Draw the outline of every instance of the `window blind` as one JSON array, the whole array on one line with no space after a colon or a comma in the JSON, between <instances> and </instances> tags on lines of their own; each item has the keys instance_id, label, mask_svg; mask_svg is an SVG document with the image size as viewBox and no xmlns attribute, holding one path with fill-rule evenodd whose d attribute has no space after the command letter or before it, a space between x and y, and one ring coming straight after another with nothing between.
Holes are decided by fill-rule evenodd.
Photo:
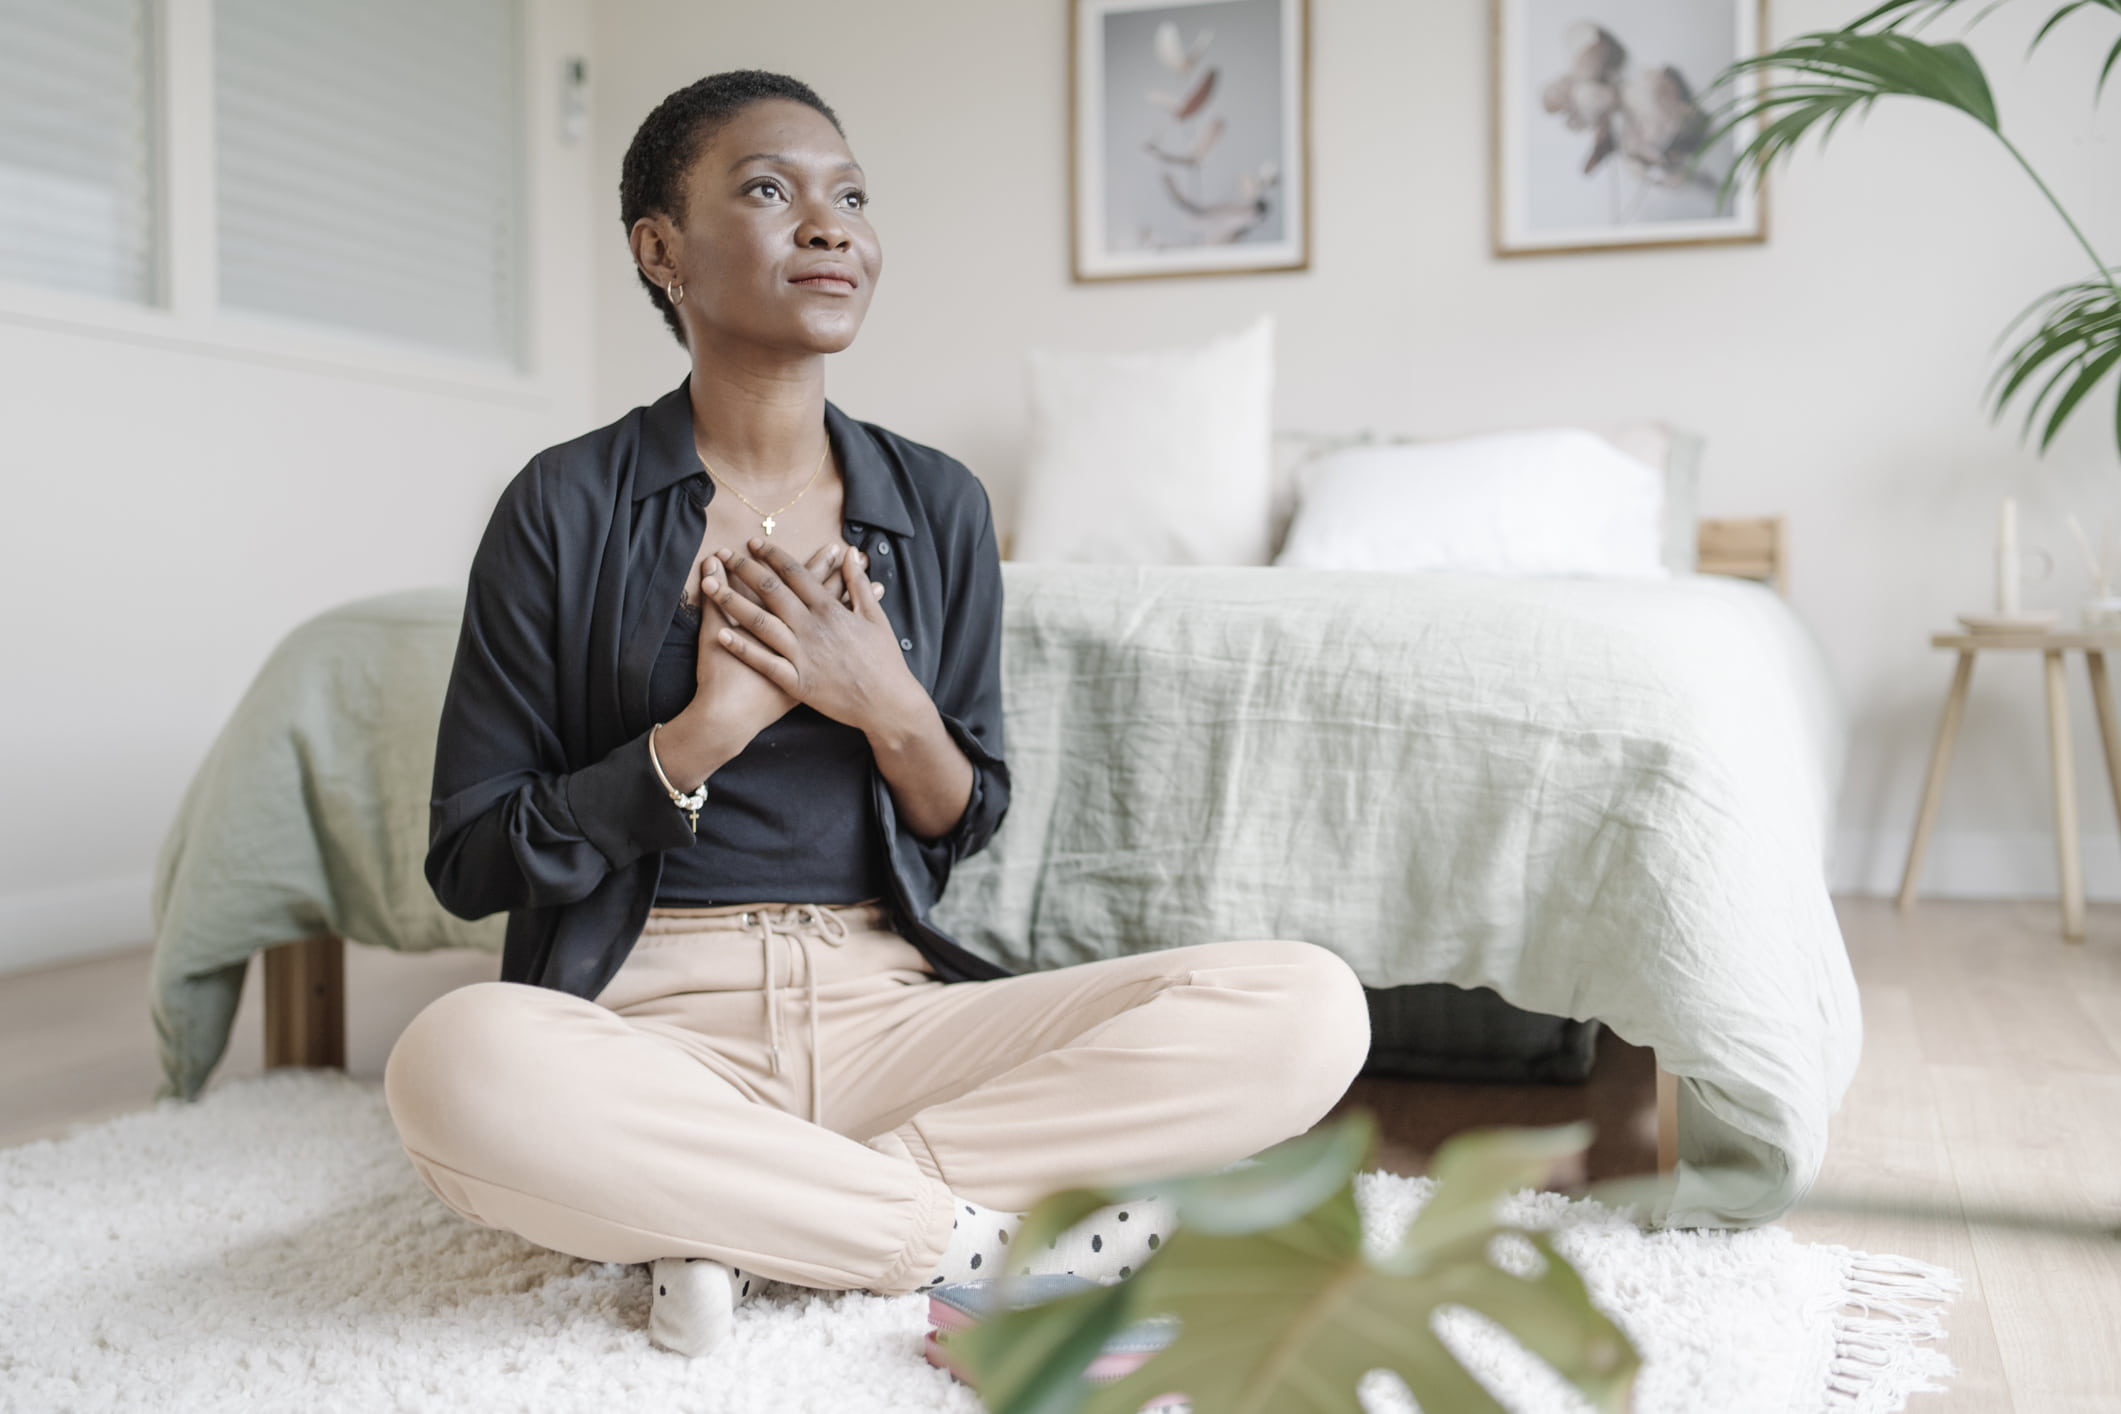
<instances>
[{"instance_id":1,"label":"window blind","mask_svg":"<svg viewBox=\"0 0 2121 1414\"><path fill-rule=\"evenodd\" d=\"M506 0L216 0L214 18L218 268L221 301L229 307L351 329L512 363L521 363L523 139L519 6Z\"/></svg>"},{"instance_id":2,"label":"window blind","mask_svg":"<svg viewBox=\"0 0 2121 1414\"><path fill-rule=\"evenodd\" d=\"M152 128L152 32L147 0L0 0L0 278L145 302L154 296L156 258Z\"/></svg>"}]
</instances>

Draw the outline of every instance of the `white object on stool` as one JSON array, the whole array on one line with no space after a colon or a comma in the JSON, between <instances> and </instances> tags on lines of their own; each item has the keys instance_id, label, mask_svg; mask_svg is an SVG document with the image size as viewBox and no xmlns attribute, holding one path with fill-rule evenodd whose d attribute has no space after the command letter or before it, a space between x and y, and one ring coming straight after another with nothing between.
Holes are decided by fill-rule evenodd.
<instances>
[{"instance_id":1,"label":"white object on stool","mask_svg":"<svg viewBox=\"0 0 2121 1414\"><path fill-rule=\"evenodd\" d=\"M2005 497L2001 504L1996 566L1996 609L1998 618L2005 619L2017 616L2020 610L2019 589L2019 573L2015 498Z\"/></svg>"},{"instance_id":2,"label":"white object on stool","mask_svg":"<svg viewBox=\"0 0 2121 1414\"><path fill-rule=\"evenodd\" d=\"M2051 609L2003 614L1962 614L1957 616L1960 623L1971 633L2027 633L2042 632L2055 627L2059 615Z\"/></svg>"}]
</instances>

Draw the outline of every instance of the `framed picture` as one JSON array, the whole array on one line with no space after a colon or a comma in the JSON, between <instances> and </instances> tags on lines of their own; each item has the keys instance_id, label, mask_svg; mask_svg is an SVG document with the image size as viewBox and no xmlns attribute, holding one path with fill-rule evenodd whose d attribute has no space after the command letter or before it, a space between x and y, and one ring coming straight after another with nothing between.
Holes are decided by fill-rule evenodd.
<instances>
[{"instance_id":1,"label":"framed picture","mask_svg":"<svg viewBox=\"0 0 2121 1414\"><path fill-rule=\"evenodd\" d=\"M1763 52L1767 0L1493 0L1493 237L1497 256L1670 245L1763 242L1767 232L1764 187L1742 181L1719 207L1717 190L1756 124L1742 126L1701 153L1714 108L1729 91L1703 102L1703 90L1731 62Z\"/></svg>"},{"instance_id":2,"label":"framed picture","mask_svg":"<svg viewBox=\"0 0 2121 1414\"><path fill-rule=\"evenodd\" d=\"M1297 269L1309 267L1309 71L1308 0L1072 0L1070 58L1071 251L1077 281Z\"/></svg>"}]
</instances>

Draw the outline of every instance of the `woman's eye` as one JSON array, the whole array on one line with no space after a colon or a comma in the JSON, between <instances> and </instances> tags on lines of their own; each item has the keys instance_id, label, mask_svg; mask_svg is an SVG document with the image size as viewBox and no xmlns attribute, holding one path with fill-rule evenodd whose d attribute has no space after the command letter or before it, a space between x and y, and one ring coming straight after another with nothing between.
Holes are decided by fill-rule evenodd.
<instances>
[{"instance_id":1,"label":"woman's eye","mask_svg":"<svg viewBox=\"0 0 2121 1414\"><path fill-rule=\"evenodd\" d=\"M845 194L845 199L852 199L856 210L865 208L869 201L868 195L864 192L859 190L851 190Z\"/></svg>"},{"instance_id":2,"label":"woman's eye","mask_svg":"<svg viewBox=\"0 0 2121 1414\"><path fill-rule=\"evenodd\" d=\"M766 189L770 188L776 192L780 190L778 182L771 179L763 179L752 186L754 191L763 193Z\"/></svg>"}]
</instances>

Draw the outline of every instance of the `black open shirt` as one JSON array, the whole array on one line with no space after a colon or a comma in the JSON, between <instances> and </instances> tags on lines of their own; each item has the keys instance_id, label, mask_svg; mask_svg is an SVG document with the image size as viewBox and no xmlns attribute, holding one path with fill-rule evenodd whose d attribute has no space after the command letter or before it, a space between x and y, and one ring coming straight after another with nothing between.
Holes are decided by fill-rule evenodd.
<instances>
[{"instance_id":1,"label":"black open shirt","mask_svg":"<svg viewBox=\"0 0 2121 1414\"><path fill-rule=\"evenodd\" d=\"M535 456L503 490L470 566L464 616L438 730L425 875L444 908L467 920L509 910L500 977L593 998L617 971L647 921L668 849L692 846L694 832L661 784L648 753L650 671L705 532L704 509L716 490L694 451L688 380L652 404ZM845 538L869 555L868 575L887 587L881 602L909 665L973 767L973 787L964 815L944 837L923 840L899 820L887 782L871 765L872 823L888 862L894 923L946 983L1011 976L1011 971L965 948L927 920L955 862L985 847L1008 809L1000 678L1002 586L991 508L982 484L955 458L848 415L827 399L824 423L843 473Z\"/></svg>"}]
</instances>

